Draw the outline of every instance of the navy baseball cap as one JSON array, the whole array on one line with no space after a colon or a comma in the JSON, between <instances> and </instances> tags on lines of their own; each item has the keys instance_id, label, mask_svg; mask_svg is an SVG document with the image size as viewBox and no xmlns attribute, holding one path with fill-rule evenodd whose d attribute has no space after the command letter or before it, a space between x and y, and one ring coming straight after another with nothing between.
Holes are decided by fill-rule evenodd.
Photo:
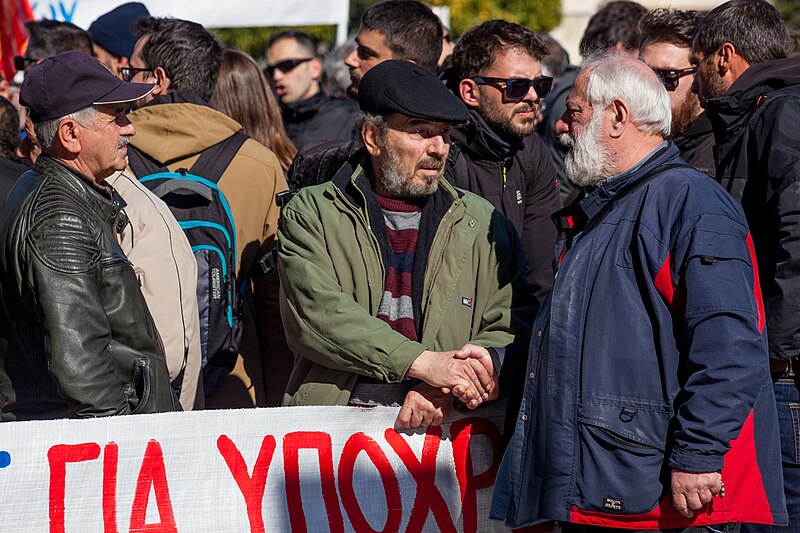
<instances>
[{"instance_id":1,"label":"navy baseball cap","mask_svg":"<svg viewBox=\"0 0 800 533\"><path fill-rule=\"evenodd\" d=\"M466 122L470 117L468 110L459 98L454 95L437 77L415 63L403 60L388 60L380 63L367 71L359 83L358 101L362 111L379 115L398 113L410 117L433 121L456 123Z\"/></svg>"},{"instance_id":2,"label":"navy baseball cap","mask_svg":"<svg viewBox=\"0 0 800 533\"><path fill-rule=\"evenodd\" d=\"M49 58L34 66L26 75L20 90L20 102L30 110L31 119L36 123L43 122L65 116L95 104L104 104L125 103L135 101L148 95L155 88L155 84L134 83L123 81L115 76L95 58L83 52L75 51L68 51Z\"/></svg>"},{"instance_id":3,"label":"navy baseball cap","mask_svg":"<svg viewBox=\"0 0 800 533\"><path fill-rule=\"evenodd\" d=\"M90 25L88 31L95 43L116 56L130 58L138 38L134 33L136 23L141 19L150 15L144 4L137 2L128 2L101 16Z\"/></svg>"}]
</instances>

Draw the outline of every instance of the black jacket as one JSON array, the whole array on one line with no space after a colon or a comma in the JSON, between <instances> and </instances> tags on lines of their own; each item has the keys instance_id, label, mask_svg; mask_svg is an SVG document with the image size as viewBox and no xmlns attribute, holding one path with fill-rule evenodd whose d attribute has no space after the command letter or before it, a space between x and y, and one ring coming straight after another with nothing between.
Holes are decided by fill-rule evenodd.
<instances>
[{"instance_id":1,"label":"black jacket","mask_svg":"<svg viewBox=\"0 0 800 533\"><path fill-rule=\"evenodd\" d=\"M714 177L715 169L714 150L715 142L711 122L707 113L704 112L682 133L674 138L673 141L680 151L682 158L692 166L704 173Z\"/></svg>"},{"instance_id":2,"label":"black jacket","mask_svg":"<svg viewBox=\"0 0 800 533\"><path fill-rule=\"evenodd\" d=\"M0 157L0 206L2 206L11 190L20 176L29 169L24 165L13 160Z\"/></svg>"},{"instance_id":3,"label":"black jacket","mask_svg":"<svg viewBox=\"0 0 800 533\"><path fill-rule=\"evenodd\" d=\"M800 56L752 65L738 78L723 97L709 100L705 108L712 122L716 141L717 179L732 195L741 201L752 235L758 263L761 290L766 312L770 357L778 359L786 359L800 355Z\"/></svg>"},{"instance_id":4,"label":"black jacket","mask_svg":"<svg viewBox=\"0 0 800 533\"><path fill-rule=\"evenodd\" d=\"M518 138L513 145L500 138L473 109L470 122L451 128L451 139L459 148L451 149L452 157L446 168L446 175L451 183L484 197L499 211L510 219L521 238L526 258L526 273L529 287L538 300L542 301L553 282L553 252L557 235L557 230L551 219L551 215L562 207L556 180L556 172L546 146L536 134Z\"/></svg>"},{"instance_id":5,"label":"black jacket","mask_svg":"<svg viewBox=\"0 0 800 533\"><path fill-rule=\"evenodd\" d=\"M0 374L0 417L22 419L102 416L175 410L164 353L132 267L119 246L113 231L120 231L127 223L122 201L112 190L77 174L49 157L41 156L31 172L24 173L10 195L0 217L0 293L5 313L3 318L8 347Z\"/></svg>"},{"instance_id":6,"label":"black jacket","mask_svg":"<svg viewBox=\"0 0 800 533\"><path fill-rule=\"evenodd\" d=\"M355 101L335 98L331 97L321 91L309 99L282 107L282 113L285 127L289 137L298 149L312 143L330 139L348 140L353 138L355 119L359 108Z\"/></svg>"}]
</instances>

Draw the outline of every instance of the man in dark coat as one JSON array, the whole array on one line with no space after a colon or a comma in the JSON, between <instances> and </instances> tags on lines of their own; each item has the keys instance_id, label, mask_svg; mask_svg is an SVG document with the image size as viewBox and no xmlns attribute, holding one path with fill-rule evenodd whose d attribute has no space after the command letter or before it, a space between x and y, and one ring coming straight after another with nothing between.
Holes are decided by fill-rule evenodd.
<instances>
[{"instance_id":1,"label":"man in dark coat","mask_svg":"<svg viewBox=\"0 0 800 533\"><path fill-rule=\"evenodd\" d=\"M779 12L764 0L732 0L713 9L694 33L691 61L698 68L693 87L711 119L717 146L717 179L742 205L750 227L760 275L760 290L764 300L773 380L780 423L784 484L790 527L781 531L800 531L800 457L798 405L800 398L797 376L800 347L800 198L800 57L787 58L791 44L789 33ZM750 531L770 531L753 527Z\"/></svg>"},{"instance_id":2,"label":"man in dark coat","mask_svg":"<svg viewBox=\"0 0 800 533\"><path fill-rule=\"evenodd\" d=\"M526 258L526 274L531 292L541 301L551 286L553 273L552 252L556 237L556 229L549 217L561 207L554 166L544 144L533 132L538 102L551 89L552 78L542 76L540 60L550 52L543 41L531 31L516 24L501 20L491 20L471 29L461 37L451 57L452 67L448 82L470 111L470 121L451 130L451 139L459 144L460 154L451 157L454 162L447 170L450 181L485 198L499 211L511 220L522 240Z\"/></svg>"}]
</instances>

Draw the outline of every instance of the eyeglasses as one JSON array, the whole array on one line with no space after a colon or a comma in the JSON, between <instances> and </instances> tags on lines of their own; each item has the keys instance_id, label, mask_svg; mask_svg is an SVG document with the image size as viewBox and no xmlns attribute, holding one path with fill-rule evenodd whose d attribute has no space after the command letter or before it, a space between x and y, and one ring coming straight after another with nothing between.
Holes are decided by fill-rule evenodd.
<instances>
[{"instance_id":1,"label":"eyeglasses","mask_svg":"<svg viewBox=\"0 0 800 533\"><path fill-rule=\"evenodd\" d=\"M15 56L13 59L14 68L18 71L23 71L29 63L32 65L38 63L40 59L21 56Z\"/></svg>"},{"instance_id":2,"label":"eyeglasses","mask_svg":"<svg viewBox=\"0 0 800 533\"><path fill-rule=\"evenodd\" d=\"M682 69L653 69L656 74L659 78L667 91L674 91L678 86L680 78L688 74L692 74L696 72L697 68L698 67L695 66Z\"/></svg>"},{"instance_id":3,"label":"eyeglasses","mask_svg":"<svg viewBox=\"0 0 800 533\"><path fill-rule=\"evenodd\" d=\"M301 59L290 59L279 62L274 65L268 65L266 69L267 74L271 77L274 75L275 70L279 70L285 74L291 71L301 64L310 61L315 58L305 58Z\"/></svg>"},{"instance_id":4,"label":"eyeglasses","mask_svg":"<svg viewBox=\"0 0 800 533\"><path fill-rule=\"evenodd\" d=\"M122 67L120 67L120 74L123 80L130 82L135 75L140 72L147 72L152 73L153 69L146 68Z\"/></svg>"},{"instance_id":5,"label":"eyeglasses","mask_svg":"<svg viewBox=\"0 0 800 533\"><path fill-rule=\"evenodd\" d=\"M515 100L523 99L528 93L532 85L539 98L544 98L551 90L553 78L548 76L541 76L533 79L519 78L476 77L471 79L480 85L496 83L505 89L505 94L508 99Z\"/></svg>"}]
</instances>

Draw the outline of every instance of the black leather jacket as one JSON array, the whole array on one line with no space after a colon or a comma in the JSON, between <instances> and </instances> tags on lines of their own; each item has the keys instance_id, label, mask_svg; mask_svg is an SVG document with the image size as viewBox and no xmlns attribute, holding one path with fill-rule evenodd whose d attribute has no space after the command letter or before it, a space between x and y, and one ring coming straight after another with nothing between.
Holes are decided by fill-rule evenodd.
<instances>
[{"instance_id":1,"label":"black leather jacket","mask_svg":"<svg viewBox=\"0 0 800 533\"><path fill-rule=\"evenodd\" d=\"M80 176L53 159L41 156L33 169L21 177L0 214L0 291L5 314L3 328L9 346L0 366L0 413L3 419L25 419L100 416L171 411L174 406L163 349L131 265L117 243L114 232L125 226L124 202L108 187L96 184L88 177Z\"/></svg>"}]
</instances>

